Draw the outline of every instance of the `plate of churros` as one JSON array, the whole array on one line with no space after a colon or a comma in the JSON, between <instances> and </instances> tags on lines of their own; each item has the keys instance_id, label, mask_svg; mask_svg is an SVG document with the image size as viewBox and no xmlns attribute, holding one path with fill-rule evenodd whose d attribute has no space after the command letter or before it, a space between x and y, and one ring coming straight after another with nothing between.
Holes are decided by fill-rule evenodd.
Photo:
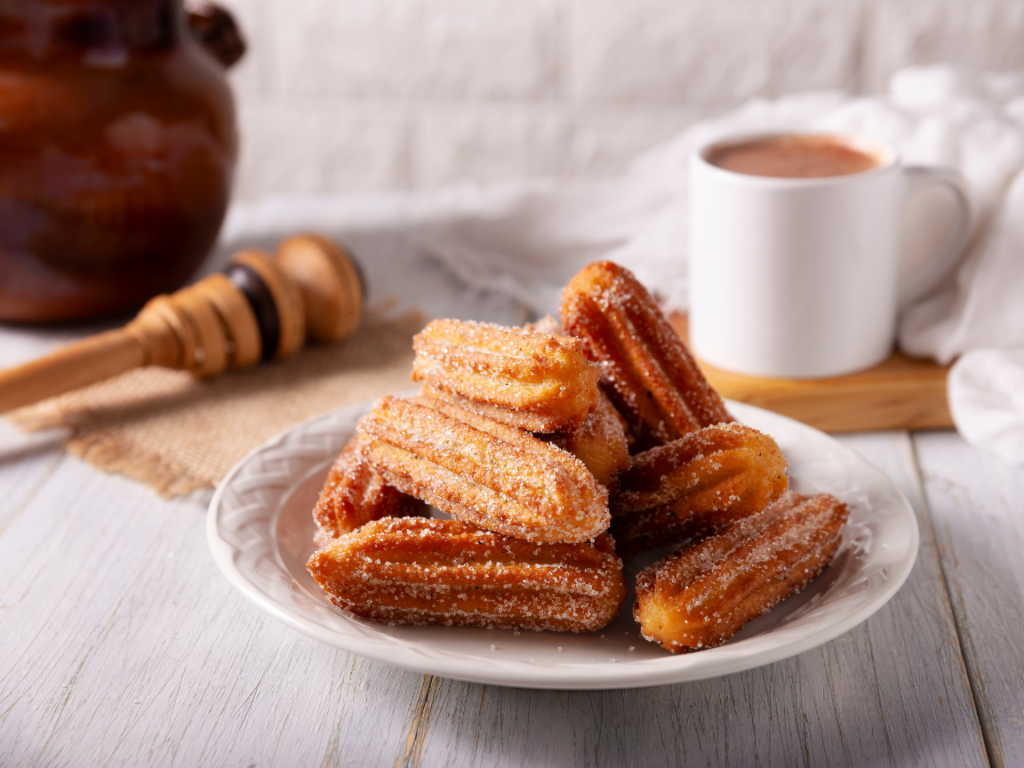
<instances>
[{"instance_id":1,"label":"plate of churros","mask_svg":"<svg viewBox=\"0 0 1024 768\"><path fill-rule=\"evenodd\" d=\"M561 316L520 328L456 320L433 320L415 338L412 377L423 389L342 408L291 428L244 458L220 484L209 506L208 537L215 560L232 584L267 613L318 641L408 670L483 683L535 688L602 689L661 685L728 674L792 657L847 632L887 603L909 575L918 549L918 526L909 504L889 478L841 443L806 425L749 405L724 401L711 387L649 293L625 268L600 261L582 270L564 290Z\"/></svg>"}]
</instances>

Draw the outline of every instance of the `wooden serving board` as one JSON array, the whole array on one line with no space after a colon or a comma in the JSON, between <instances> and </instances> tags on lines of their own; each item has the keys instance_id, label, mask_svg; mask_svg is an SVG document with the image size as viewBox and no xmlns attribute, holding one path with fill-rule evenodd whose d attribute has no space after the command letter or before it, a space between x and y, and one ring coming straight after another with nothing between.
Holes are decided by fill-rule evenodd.
<instances>
[{"instance_id":1,"label":"wooden serving board","mask_svg":"<svg viewBox=\"0 0 1024 768\"><path fill-rule=\"evenodd\" d=\"M888 360L875 368L855 374L827 379L805 380L759 378L726 372L698 360L707 379L724 397L755 405L796 419L826 432L840 432L888 429L922 429L951 428L953 424L947 401L947 380L948 368L929 361L915 360L895 352ZM687 316L675 315L670 319L684 340L688 338Z\"/></svg>"}]
</instances>

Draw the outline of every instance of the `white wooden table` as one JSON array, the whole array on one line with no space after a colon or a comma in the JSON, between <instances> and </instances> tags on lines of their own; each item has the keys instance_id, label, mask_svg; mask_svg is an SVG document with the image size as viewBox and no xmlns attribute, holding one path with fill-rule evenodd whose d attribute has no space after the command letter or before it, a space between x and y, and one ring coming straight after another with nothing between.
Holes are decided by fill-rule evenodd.
<instances>
[{"instance_id":1,"label":"white wooden table","mask_svg":"<svg viewBox=\"0 0 1024 768\"><path fill-rule=\"evenodd\" d=\"M5 422L0 424L0 766L480 766L1020 766L1024 765L1024 471L1011 469L967 446L955 433L887 432L839 437L889 474L911 501L921 526L921 550L912 575L896 597L865 624L814 651L759 669L701 682L624 691L558 692L497 688L408 673L319 644L263 614L227 584L208 553L205 530L206 494L167 502L136 482L102 473L63 452L59 434L21 435ZM64 337L59 332L0 330L0 365L6 366L41 353Z\"/></svg>"}]
</instances>

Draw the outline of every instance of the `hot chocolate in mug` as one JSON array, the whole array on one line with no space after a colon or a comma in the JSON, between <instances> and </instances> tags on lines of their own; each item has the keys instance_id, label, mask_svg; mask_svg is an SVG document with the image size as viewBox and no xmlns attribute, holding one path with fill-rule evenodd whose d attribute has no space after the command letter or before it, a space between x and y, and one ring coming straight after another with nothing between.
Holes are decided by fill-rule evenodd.
<instances>
[{"instance_id":1,"label":"hot chocolate in mug","mask_svg":"<svg viewBox=\"0 0 1024 768\"><path fill-rule=\"evenodd\" d=\"M695 354L707 363L728 371L763 377L819 378L845 374L875 366L891 355L899 309L933 290L958 261L972 232L974 212L963 178L953 169L903 165L894 145L861 135L788 134L739 137L713 143L695 152L690 161L690 340ZM956 221L934 223L950 230L944 242L920 264L900 266L901 219L908 200L932 184L947 187L956 199Z\"/></svg>"}]
</instances>

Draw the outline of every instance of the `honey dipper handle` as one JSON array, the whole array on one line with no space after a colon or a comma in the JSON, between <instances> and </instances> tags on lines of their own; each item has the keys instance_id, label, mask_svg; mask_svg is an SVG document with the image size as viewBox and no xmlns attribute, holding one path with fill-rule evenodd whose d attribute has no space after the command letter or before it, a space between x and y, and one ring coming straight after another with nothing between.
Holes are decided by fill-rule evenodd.
<instances>
[{"instance_id":1,"label":"honey dipper handle","mask_svg":"<svg viewBox=\"0 0 1024 768\"><path fill-rule=\"evenodd\" d=\"M95 383L146 364L145 353L138 339L124 329L115 329L82 340L59 349L49 355L16 368L0 371L0 413L33 403L43 399Z\"/></svg>"}]
</instances>

